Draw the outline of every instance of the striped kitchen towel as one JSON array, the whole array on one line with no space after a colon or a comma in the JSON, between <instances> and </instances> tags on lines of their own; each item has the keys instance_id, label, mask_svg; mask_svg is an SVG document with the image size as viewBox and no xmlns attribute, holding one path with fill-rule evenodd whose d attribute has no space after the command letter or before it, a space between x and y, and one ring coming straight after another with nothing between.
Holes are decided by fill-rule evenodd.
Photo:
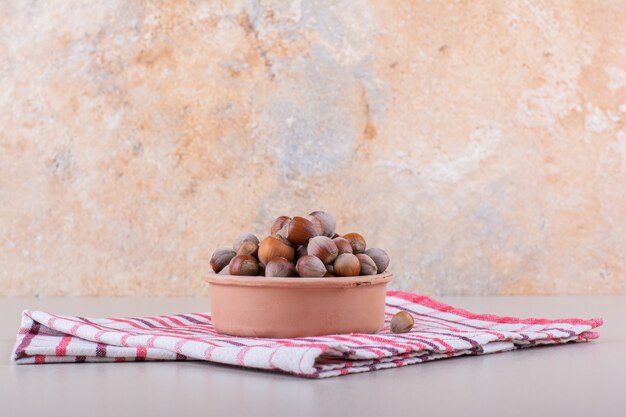
<instances>
[{"instance_id":1,"label":"striped kitchen towel","mask_svg":"<svg viewBox=\"0 0 626 417\"><path fill-rule=\"evenodd\" d=\"M12 359L19 364L38 364L60 362L114 362L156 360L201 360L252 368L280 371L309 378L321 378L390 368L464 355L478 355L535 346L587 341L599 336L591 330L603 324L601 319L562 319L558 320L528 319L475 314L440 303L427 297L403 292L388 292L386 302L386 325L378 334L351 334L285 339L244 338L221 335L213 329L210 313L198 313L128 318L91 318L53 314L40 311L24 311ZM416 320L412 332L394 335L389 329L389 319L401 309L411 313Z\"/></svg>"}]
</instances>

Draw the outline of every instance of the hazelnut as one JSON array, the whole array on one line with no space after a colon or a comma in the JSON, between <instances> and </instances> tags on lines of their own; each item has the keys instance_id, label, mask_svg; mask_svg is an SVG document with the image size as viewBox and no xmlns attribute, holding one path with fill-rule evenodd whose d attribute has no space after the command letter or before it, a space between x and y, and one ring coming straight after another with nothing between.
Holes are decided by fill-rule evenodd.
<instances>
[{"instance_id":1,"label":"hazelnut","mask_svg":"<svg viewBox=\"0 0 626 417\"><path fill-rule=\"evenodd\" d=\"M409 332L413 328L414 324L414 320L413 316L409 313L405 311L400 311L393 316L391 320L390 326L392 333L404 333Z\"/></svg>"},{"instance_id":2,"label":"hazelnut","mask_svg":"<svg viewBox=\"0 0 626 417\"><path fill-rule=\"evenodd\" d=\"M310 255L306 255L299 259L296 265L296 269L298 273L301 277L323 277L327 272L326 268L323 262L319 258Z\"/></svg>"},{"instance_id":3,"label":"hazelnut","mask_svg":"<svg viewBox=\"0 0 626 417\"><path fill-rule=\"evenodd\" d=\"M309 215L316 218L320 221L323 226L323 235L332 238L335 234L336 226L336 222L332 215L324 211L313 211Z\"/></svg>"},{"instance_id":4,"label":"hazelnut","mask_svg":"<svg viewBox=\"0 0 626 417\"><path fill-rule=\"evenodd\" d=\"M353 250L351 245L349 241L342 237L337 237L333 239L332 239L335 243L338 249L338 253L340 254L345 253L353 253Z\"/></svg>"},{"instance_id":5,"label":"hazelnut","mask_svg":"<svg viewBox=\"0 0 626 417\"><path fill-rule=\"evenodd\" d=\"M324 227L321 221L317 218L311 215L307 215L306 218L313 223L316 229L318 237L319 236L323 236L324 234Z\"/></svg>"},{"instance_id":6,"label":"hazelnut","mask_svg":"<svg viewBox=\"0 0 626 417\"><path fill-rule=\"evenodd\" d=\"M274 234L272 235L278 237L284 240L287 240L288 230L290 222L291 224L292 219L290 218L286 220L283 223L282 227Z\"/></svg>"},{"instance_id":7,"label":"hazelnut","mask_svg":"<svg viewBox=\"0 0 626 417\"><path fill-rule=\"evenodd\" d=\"M356 256L352 254L345 253L339 255L336 259L333 265L334 269L334 274L337 276L358 276L360 272L360 264L359 260Z\"/></svg>"},{"instance_id":8,"label":"hazelnut","mask_svg":"<svg viewBox=\"0 0 626 417\"><path fill-rule=\"evenodd\" d=\"M300 276L305 277L354 277L360 275L372 275L385 272L389 265L389 256L385 251L379 248L366 249L366 241L360 233L348 233L342 236L336 233L336 220L326 211L314 211L305 216L280 216L274 219L271 226L271 235L261 241L253 234L243 233L234 240L233 248L221 248L213 253L210 261L211 267L218 274L273 276L280 277Z\"/></svg>"},{"instance_id":9,"label":"hazelnut","mask_svg":"<svg viewBox=\"0 0 626 417\"><path fill-rule=\"evenodd\" d=\"M223 270L236 255L236 253L233 249L229 248L222 248L215 251L211 257L210 264L214 272L218 273Z\"/></svg>"},{"instance_id":10,"label":"hazelnut","mask_svg":"<svg viewBox=\"0 0 626 417\"><path fill-rule=\"evenodd\" d=\"M309 220L302 217L297 216L289 221L286 221L282 229L277 234L295 245L306 245L310 238L317 236L317 230L315 225Z\"/></svg>"},{"instance_id":11,"label":"hazelnut","mask_svg":"<svg viewBox=\"0 0 626 417\"><path fill-rule=\"evenodd\" d=\"M266 265L268 264L270 260L276 257L283 257L290 261L293 261L295 253L294 248L278 237L268 236L260 242L258 253L259 260Z\"/></svg>"},{"instance_id":12,"label":"hazelnut","mask_svg":"<svg viewBox=\"0 0 626 417\"><path fill-rule=\"evenodd\" d=\"M295 251L295 260L299 259L300 257L308 255L307 250L307 245L301 245L297 247Z\"/></svg>"},{"instance_id":13,"label":"hazelnut","mask_svg":"<svg viewBox=\"0 0 626 417\"><path fill-rule=\"evenodd\" d=\"M219 275L229 275L230 273L230 263L232 263L232 258L228 265L223 268L219 273ZM234 260L234 257L233 258Z\"/></svg>"},{"instance_id":14,"label":"hazelnut","mask_svg":"<svg viewBox=\"0 0 626 417\"><path fill-rule=\"evenodd\" d=\"M257 254L259 242L258 238L254 235L249 233L245 233L238 236L235 240L233 244L233 249L236 251L237 255L247 255L256 256Z\"/></svg>"},{"instance_id":15,"label":"hazelnut","mask_svg":"<svg viewBox=\"0 0 626 417\"><path fill-rule=\"evenodd\" d=\"M276 235L282 228L286 222L291 220L291 218L287 216L278 216L274 221L271 227L271 235Z\"/></svg>"},{"instance_id":16,"label":"hazelnut","mask_svg":"<svg viewBox=\"0 0 626 417\"><path fill-rule=\"evenodd\" d=\"M373 260L376 265L377 269L377 273L381 273L385 272L389 264L390 260L388 254L383 250L379 248L370 248L365 251L365 254Z\"/></svg>"},{"instance_id":17,"label":"hazelnut","mask_svg":"<svg viewBox=\"0 0 626 417\"><path fill-rule=\"evenodd\" d=\"M295 275L295 268L292 262L282 257L276 257L269 261L269 262L265 268L265 275L269 277L291 277Z\"/></svg>"},{"instance_id":18,"label":"hazelnut","mask_svg":"<svg viewBox=\"0 0 626 417\"><path fill-rule=\"evenodd\" d=\"M329 264L333 262L336 258L338 254L338 248L333 240L325 236L317 236L310 239L307 246L307 254L318 257L325 264Z\"/></svg>"},{"instance_id":19,"label":"hazelnut","mask_svg":"<svg viewBox=\"0 0 626 417\"><path fill-rule=\"evenodd\" d=\"M362 235L355 233L348 233L343 236L351 245L354 253L361 253L365 251L366 246L366 242Z\"/></svg>"},{"instance_id":20,"label":"hazelnut","mask_svg":"<svg viewBox=\"0 0 626 417\"><path fill-rule=\"evenodd\" d=\"M358 259L360 263L360 275L375 275L377 272L377 267L374 261L367 255L362 253L359 253L355 255Z\"/></svg>"},{"instance_id":21,"label":"hazelnut","mask_svg":"<svg viewBox=\"0 0 626 417\"><path fill-rule=\"evenodd\" d=\"M257 260L253 257L249 255L238 255L234 257L229 265L229 271L231 275L254 276L258 275L259 268L259 264Z\"/></svg>"}]
</instances>

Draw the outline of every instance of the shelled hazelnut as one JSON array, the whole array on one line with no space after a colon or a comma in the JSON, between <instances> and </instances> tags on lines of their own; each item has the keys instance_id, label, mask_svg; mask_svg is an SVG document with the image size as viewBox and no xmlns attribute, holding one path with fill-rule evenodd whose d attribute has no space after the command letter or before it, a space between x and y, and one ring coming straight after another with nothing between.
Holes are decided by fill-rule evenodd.
<instances>
[{"instance_id":1,"label":"shelled hazelnut","mask_svg":"<svg viewBox=\"0 0 626 417\"><path fill-rule=\"evenodd\" d=\"M221 275L232 275L280 277L346 277L362 275L373 275L385 272L389 264L389 257L385 251L379 248L366 249L366 241L360 233L348 233L342 236L336 233L336 221L329 213L322 211L314 211L305 216L279 216L272 222L269 235L260 240L252 233L244 233L236 238L231 248L221 248L214 252L210 262L212 270Z\"/></svg>"}]
</instances>

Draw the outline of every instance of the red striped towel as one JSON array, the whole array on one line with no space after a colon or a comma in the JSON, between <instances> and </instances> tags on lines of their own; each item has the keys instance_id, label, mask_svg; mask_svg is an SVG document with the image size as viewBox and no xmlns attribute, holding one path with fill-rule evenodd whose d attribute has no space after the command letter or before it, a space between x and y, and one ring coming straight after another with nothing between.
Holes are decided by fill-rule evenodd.
<instances>
[{"instance_id":1,"label":"red striped towel","mask_svg":"<svg viewBox=\"0 0 626 417\"><path fill-rule=\"evenodd\" d=\"M352 334L286 339L243 338L222 335L215 332L209 313L195 313L135 318L107 318L99 319L60 315L37 311L24 311L12 359L20 364L63 362L76 362L166 360L201 360L252 368L280 371L312 378L321 378L402 366L463 355L478 355L541 345L588 341L599 336L591 330L603 324L601 319L563 319L559 320L527 319L475 314L446 305L426 297L404 292L388 292L386 303L386 326L377 334ZM389 331L389 319L401 309L414 315L415 325L410 333L394 334Z\"/></svg>"}]
</instances>

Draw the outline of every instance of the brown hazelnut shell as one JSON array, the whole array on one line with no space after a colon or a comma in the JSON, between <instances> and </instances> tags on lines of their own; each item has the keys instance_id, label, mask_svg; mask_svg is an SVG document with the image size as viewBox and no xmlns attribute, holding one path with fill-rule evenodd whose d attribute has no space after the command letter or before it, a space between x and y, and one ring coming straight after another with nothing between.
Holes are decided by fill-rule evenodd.
<instances>
[{"instance_id":1,"label":"brown hazelnut shell","mask_svg":"<svg viewBox=\"0 0 626 417\"><path fill-rule=\"evenodd\" d=\"M247 255L256 256L258 251L259 240L255 235L248 233L244 233L236 238L233 244L233 249L236 251L237 255Z\"/></svg>"},{"instance_id":2,"label":"brown hazelnut shell","mask_svg":"<svg viewBox=\"0 0 626 417\"><path fill-rule=\"evenodd\" d=\"M271 233L272 235L276 235L283 227L286 222L291 220L291 218L287 216L278 216L274 221L271 227Z\"/></svg>"},{"instance_id":3,"label":"brown hazelnut shell","mask_svg":"<svg viewBox=\"0 0 626 417\"><path fill-rule=\"evenodd\" d=\"M300 257L308 255L307 249L307 245L301 245L296 248L295 260L299 259Z\"/></svg>"},{"instance_id":4,"label":"brown hazelnut shell","mask_svg":"<svg viewBox=\"0 0 626 417\"><path fill-rule=\"evenodd\" d=\"M370 248L365 251L365 254L369 256L373 260L376 265L377 269L377 273L382 273L386 271L389 265L390 259L387 253L383 249L377 248Z\"/></svg>"},{"instance_id":5,"label":"brown hazelnut shell","mask_svg":"<svg viewBox=\"0 0 626 417\"><path fill-rule=\"evenodd\" d=\"M224 269L236 255L235 249L227 248L222 248L215 251L212 255L210 262L211 267L214 272L218 273Z\"/></svg>"},{"instance_id":6,"label":"brown hazelnut shell","mask_svg":"<svg viewBox=\"0 0 626 417\"><path fill-rule=\"evenodd\" d=\"M232 263L232 259L231 262L226 266L219 272L219 275L229 275L230 273L230 263Z\"/></svg>"},{"instance_id":7,"label":"brown hazelnut shell","mask_svg":"<svg viewBox=\"0 0 626 417\"><path fill-rule=\"evenodd\" d=\"M375 275L377 272L377 267L374 261L367 255L363 253L359 253L355 255L358 259L360 264L360 275Z\"/></svg>"},{"instance_id":8,"label":"brown hazelnut shell","mask_svg":"<svg viewBox=\"0 0 626 417\"><path fill-rule=\"evenodd\" d=\"M324 264L331 264L335 260L338 255L338 250L337 246L333 240L325 236L317 236L310 239L307 246L307 254L318 257Z\"/></svg>"},{"instance_id":9,"label":"brown hazelnut shell","mask_svg":"<svg viewBox=\"0 0 626 417\"><path fill-rule=\"evenodd\" d=\"M272 258L282 257L291 262L294 260L295 252L294 248L278 237L268 236L260 242L258 254L259 261L267 265Z\"/></svg>"},{"instance_id":10,"label":"brown hazelnut shell","mask_svg":"<svg viewBox=\"0 0 626 417\"><path fill-rule=\"evenodd\" d=\"M296 270L300 277L323 277L327 272L326 268L322 261L318 258L310 255L306 255L299 259L296 265Z\"/></svg>"},{"instance_id":11,"label":"brown hazelnut shell","mask_svg":"<svg viewBox=\"0 0 626 417\"><path fill-rule=\"evenodd\" d=\"M317 218L311 215L306 216L306 218L312 222L315 227L318 236L323 236L324 234L324 227L321 221Z\"/></svg>"},{"instance_id":12,"label":"brown hazelnut shell","mask_svg":"<svg viewBox=\"0 0 626 417\"><path fill-rule=\"evenodd\" d=\"M236 255L232 260L229 265L229 269L230 275L255 276L258 274L259 268L259 264L257 260L253 257L249 255Z\"/></svg>"},{"instance_id":13,"label":"brown hazelnut shell","mask_svg":"<svg viewBox=\"0 0 626 417\"><path fill-rule=\"evenodd\" d=\"M413 328L414 324L414 320L413 316L409 313L405 311L400 311L393 316L390 323L390 328L393 333L404 333L409 332Z\"/></svg>"},{"instance_id":14,"label":"brown hazelnut shell","mask_svg":"<svg viewBox=\"0 0 626 417\"><path fill-rule=\"evenodd\" d=\"M360 264L359 260L356 256L352 254L345 253L339 255L336 259L333 265L334 269L334 274L337 276L358 276L360 273Z\"/></svg>"},{"instance_id":15,"label":"brown hazelnut shell","mask_svg":"<svg viewBox=\"0 0 626 417\"><path fill-rule=\"evenodd\" d=\"M366 248L366 242L362 235L358 233L348 233L343 236L351 245L354 253L363 253Z\"/></svg>"},{"instance_id":16,"label":"brown hazelnut shell","mask_svg":"<svg viewBox=\"0 0 626 417\"><path fill-rule=\"evenodd\" d=\"M321 223L323 227L323 235L329 237L334 237L336 228L336 222L332 215L324 211L315 211L308 214L318 219Z\"/></svg>"},{"instance_id":17,"label":"brown hazelnut shell","mask_svg":"<svg viewBox=\"0 0 626 417\"><path fill-rule=\"evenodd\" d=\"M276 257L269 261L265 268L265 276L272 277L290 277L295 276L295 272L296 273L294 264L285 258L281 257Z\"/></svg>"},{"instance_id":18,"label":"brown hazelnut shell","mask_svg":"<svg viewBox=\"0 0 626 417\"><path fill-rule=\"evenodd\" d=\"M348 253L352 254L353 252L352 246L348 240L342 237L337 237L333 239L332 239L335 243L338 249L338 253L340 254L344 253Z\"/></svg>"},{"instance_id":19,"label":"brown hazelnut shell","mask_svg":"<svg viewBox=\"0 0 626 417\"><path fill-rule=\"evenodd\" d=\"M282 229L278 233L278 235L282 236L295 245L306 245L310 238L317 236L317 230L315 225L309 220L303 217L296 216L290 220L292 221L286 222Z\"/></svg>"}]
</instances>

